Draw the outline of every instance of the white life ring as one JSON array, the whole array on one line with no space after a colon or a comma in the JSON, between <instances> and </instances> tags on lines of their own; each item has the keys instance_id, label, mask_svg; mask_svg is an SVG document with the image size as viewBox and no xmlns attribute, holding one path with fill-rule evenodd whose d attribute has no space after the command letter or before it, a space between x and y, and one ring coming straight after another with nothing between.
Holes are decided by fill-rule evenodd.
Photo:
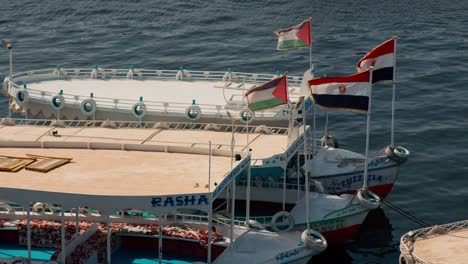
<instances>
[{"instance_id":1,"label":"white life ring","mask_svg":"<svg viewBox=\"0 0 468 264\"><path fill-rule=\"evenodd\" d=\"M45 203L38 202L33 205L33 211L36 213L46 214L46 210L44 209L49 209L52 214L55 213L55 208L46 203ZM41 209L41 211L38 210Z\"/></svg>"},{"instance_id":2,"label":"white life ring","mask_svg":"<svg viewBox=\"0 0 468 264\"><path fill-rule=\"evenodd\" d=\"M294 223L290 213L285 211L281 211L279 212L278 212L274 215L273 216L271 220L271 228L276 232L287 232L291 230L294 226ZM281 218L286 218L287 226L285 229L280 228L277 221Z\"/></svg>"},{"instance_id":3,"label":"white life ring","mask_svg":"<svg viewBox=\"0 0 468 264\"><path fill-rule=\"evenodd\" d=\"M83 114L89 116L89 115L93 115L96 111L96 101L90 98L82 101L80 109ZM91 107L91 109L88 109L88 107Z\"/></svg>"},{"instance_id":4,"label":"white life ring","mask_svg":"<svg viewBox=\"0 0 468 264\"><path fill-rule=\"evenodd\" d=\"M266 230L266 227L262 224L255 220L251 219L249 219L248 224L250 227L260 230Z\"/></svg>"},{"instance_id":5,"label":"white life ring","mask_svg":"<svg viewBox=\"0 0 468 264\"><path fill-rule=\"evenodd\" d=\"M200 107L195 105L192 105L188 107L185 112L186 117L191 121L196 121L200 119L202 115L202 112Z\"/></svg>"},{"instance_id":6,"label":"white life ring","mask_svg":"<svg viewBox=\"0 0 468 264\"><path fill-rule=\"evenodd\" d=\"M64 96L59 94L52 97L50 102L52 107L56 110L60 110L63 109L65 102Z\"/></svg>"},{"instance_id":7,"label":"white life ring","mask_svg":"<svg viewBox=\"0 0 468 264\"><path fill-rule=\"evenodd\" d=\"M28 264L29 262L26 258L20 257L15 257L15 258L11 260L12 261L8 263L12 264Z\"/></svg>"},{"instance_id":8,"label":"white life ring","mask_svg":"<svg viewBox=\"0 0 468 264\"><path fill-rule=\"evenodd\" d=\"M403 147L399 146L394 147L390 146L387 146L385 149L385 153L388 157L390 159L400 164L405 162L408 158L410 154L410 151L407 149Z\"/></svg>"},{"instance_id":9,"label":"white life ring","mask_svg":"<svg viewBox=\"0 0 468 264\"><path fill-rule=\"evenodd\" d=\"M22 89L18 91L17 90L15 97L15 98L17 102L20 106L23 106L28 103L30 98L29 99L29 94L27 90L26 89Z\"/></svg>"},{"instance_id":10,"label":"white life ring","mask_svg":"<svg viewBox=\"0 0 468 264\"><path fill-rule=\"evenodd\" d=\"M9 78L8 76L4 78L2 90L4 96L8 96L8 92L9 88L8 90L9 84Z\"/></svg>"},{"instance_id":11,"label":"white life ring","mask_svg":"<svg viewBox=\"0 0 468 264\"><path fill-rule=\"evenodd\" d=\"M399 257L399 264L413 264L415 263L414 258L410 255L403 253L401 253Z\"/></svg>"},{"instance_id":12,"label":"white life ring","mask_svg":"<svg viewBox=\"0 0 468 264\"><path fill-rule=\"evenodd\" d=\"M240 120L245 124L249 123L249 124L253 121L255 116L254 112L247 108L243 108L239 113ZM250 116L250 118L247 117Z\"/></svg>"},{"instance_id":13,"label":"white life ring","mask_svg":"<svg viewBox=\"0 0 468 264\"><path fill-rule=\"evenodd\" d=\"M132 107L132 113L136 118L141 119L146 115L147 111L146 105L142 102L136 102Z\"/></svg>"},{"instance_id":14,"label":"white life ring","mask_svg":"<svg viewBox=\"0 0 468 264\"><path fill-rule=\"evenodd\" d=\"M308 248L315 250L318 252L322 252L326 249L328 245L326 240L322 234L314 230L310 229L308 230L304 230L304 231L301 235L302 240Z\"/></svg>"},{"instance_id":15,"label":"white life ring","mask_svg":"<svg viewBox=\"0 0 468 264\"><path fill-rule=\"evenodd\" d=\"M375 194L369 190L360 189L357 193L357 197L359 204L365 208L370 210L377 209L380 205L380 201L381 201L380 197ZM364 192L366 192L368 198L365 198L364 196Z\"/></svg>"},{"instance_id":16,"label":"white life ring","mask_svg":"<svg viewBox=\"0 0 468 264\"><path fill-rule=\"evenodd\" d=\"M6 203L0 202L0 208L3 208L5 212L9 213L13 213L14 211L14 210L11 206Z\"/></svg>"}]
</instances>

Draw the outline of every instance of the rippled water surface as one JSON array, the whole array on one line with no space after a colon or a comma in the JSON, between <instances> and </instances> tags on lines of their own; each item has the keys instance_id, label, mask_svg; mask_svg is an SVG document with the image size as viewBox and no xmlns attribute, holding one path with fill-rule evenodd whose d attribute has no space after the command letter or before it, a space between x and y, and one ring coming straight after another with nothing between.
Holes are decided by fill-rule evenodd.
<instances>
[{"instance_id":1,"label":"rippled water surface","mask_svg":"<svg viewBox=\"0 0 468 264\"><path fill-rule=\"evenodd\" d=\"M309 17L313 17L313 58L318 75L343 75L355 73L355 65L361 56L374 46L395 35L400 37L398 44L397 75L396 142L410 149L412 155L408 163L403 166L394 190L388 200L432 224L444 223L468 218L468 172L468 142L467 137L468 99L468 15L468 1L456 0L419 0L385 1L381 0L301 1L164 1L0 1L0 39L14 41L15 71L51 67L59 63L65 67L91 67L94 63L104 67L128 67L131 63L141 68L176 69L181 65L193 70L224 70L231 66L234 70L273 73L278 70L300 75L308 67L308 50L297 50L285 52L276 51L276 38L272 31L291 25ZM395 263L399 254L398 245L400 235L418 226L385 207L369 217L356 239L342 247L332 248L324 255L314 259L313 263ZM333 111L330 115L330 129L344 147L363 153L365 138L365 115ZM379 85L374 88L371 146L374 151L389 143L391 85ZM0 55L0 75L5 76L8 70L7 54L5 49ZM2 97L1 115L7 112L6 99Z\"/></svg>"}]
</instances>

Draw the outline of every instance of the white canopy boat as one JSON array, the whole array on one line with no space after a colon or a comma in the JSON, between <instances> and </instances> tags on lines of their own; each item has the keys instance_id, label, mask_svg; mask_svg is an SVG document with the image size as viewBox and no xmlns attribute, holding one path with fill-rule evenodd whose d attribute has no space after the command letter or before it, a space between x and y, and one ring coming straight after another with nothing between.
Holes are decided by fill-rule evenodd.
<instances>
[{"instance_id":1,"label":"white canopy boat","mask_svg":"<svg viewBox=\"0 0 468 264\"><path fill-rule=\"evenodd\" d=\"M245 91L278 76L273 74L266 74L235 72L230 70L226 72L181 70L121 69L105 69L95 66L94 69L43 69L17 73L10 77L5 78L3 85L3 93L11 98L10 109L22 113L28 118L96 120L163 121L213 123L225 123L231 120L225 111L230 111L237 124L245 123L252 114L252 125L261 124L272 126L288 126L289 112L286 106L279 106L275 108L253 113L246 108ZM307 92L306 87L301 88L302 77L296 76L288 76L289 96L291 101L295 102L301 94Z\"/></svg>"},{"instance_id":2,"label":"white canopy boat","mask_svg":"<svg viewBox=\"0 0 468 264\"><path fill-rule=\"evenodd\" d=\"M451 263L455 263L459 264L468 262L468 220L465 220L457 222L427 227L411 231L401 236L400 247L401 254L399 258L399 263L402 264Z\"/></svg>"},{"instance_id":3,"label":"white canopy boat","mask_svg":"<svg viewBox=\"0 0 468 264\"><path fill-rule=\"evenodd\" d=\"M230 151L220 149L209 151L205 148L191 146L166 144L150 139L144 145L134 139L146 134L154 137L165 132L160 129L152 130L97 128L86 126L59 128L40 124L35 126L2 126L0 168L0 242L0 261L8 263L111 263L114 258L136 258L143 248L154 252L160 264L169 259L189 263L197 260L206 263L231 263L238 258L250 259L249 263L305 263L314 255L318 254L326 248L326 241L318 232L311 230L275 232L252 229L244 222L234 221L235 213L231 219L219 219L213 215L213 203L229 185L250 168L251 154L240 151L235 152L241 157L235 160L231 159ZM197 215L182 214L186 210L205 212ZM54 251L50 259L44 259L44 252ZM244 245L257 245L247 249Z\"/></svg>"},{"instance_id":4,"label":"white canopy boat","mask_svg":"<svg viewBox=\"0 0 468 264\"><path fill-rule=\"evenodd\" d=\"M241 132L247 127L224 125L180 123L173 123L90 121L67 121L4 119L0 124L0 146L18 147L25 143L40 148L57 148L61 143L89 149L103 148L131 150L135 148L148 151L160 151L181 153L173 156L187 164L185 153L207 154L209 150L209 142L211 141L212 154L216 157L221 156L228 157L225 166L229 166L232 155L241 157L246 148L247 134ZM272 230L280 230L276 226L288 218L294 225L287 224L283 230L302 230L306 224L304 214L305 202L305 183L284 183L284 167L288 164L278 158L288 156L283 153L287 141L286 128L268 128L264 126L250 127L249 142L252 157L251 170L251 219ZM367 203L362 197L351 195L336 196L317 193L310 193L310 202L309 225L321 230L332 243L342 243L350 239L361 225L370 209L378 207L378 201ZM236 186L237 214L245 209L245 198L247 194L247 174L243 173L238 178ZM227 194L223 191L217 200L213 201L213 208L227 208L222 206ZM191 178L190 184L200 189L204 189L207 184ZM295 152L293 148L299 144L293 144L287 151L292 157ZM199 161L191 163L191 170L200 167ZM232 135L235 139L234 152L231 152ZM164 165L164 171L171 169ZM166 174L176 173L177 169ZM216 184L221 181L214 180Z\"/></svg>"}]
</instances>

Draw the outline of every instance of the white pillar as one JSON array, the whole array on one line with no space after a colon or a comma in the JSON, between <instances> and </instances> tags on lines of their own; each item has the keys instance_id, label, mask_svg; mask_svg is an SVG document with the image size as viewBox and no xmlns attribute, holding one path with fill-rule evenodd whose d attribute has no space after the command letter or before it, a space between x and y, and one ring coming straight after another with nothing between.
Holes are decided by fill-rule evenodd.
<instances>
[{"instance_id":1,"label":"white pillar","mask_svg":"<svg viewBox=\"0 0 468 264\"><path fill-rule=\"evenodd\" d=\"M62 259L60 260L62 264L65 264L66 260L66 248L65 250L66 244L66 238L65 234L66 230L65 225L65 210L62 205L61 210L61 253Z\"/></svg>"},{"instance_id":2,"label":"white pillar","mask_svg":"<svg viewBox=\"0 0 468 264\"><path fill-rule=\"evenodd\" d=\"M250 213L251 191L251 168L249 163L247 173L248 173L247 177L247 181L246 200L247 198L246 205L246 226L249 227L250 217Z\"/></svg>"},{"instance_id":3,"label":"white pillar","mask_svg":"<svg viewBox=\"0 0 468 264\"><path fill-rule=\"evenodd\" d=\"M231 185L233 186L231 187L232 193L231 212L231 216L230 235L230 245L231 247L234 241L234 227L235 209L235 203L236 195L235 197L236 190L235 181L235 177L233 177Z\"/></svg>"},{"instance_id":4,"label":"white pillar","mask_svg":"<svg viewBox=\"0 0 468 264\"><path fill-rule=\"evenodd\" d=\"M76 211L75 226L76 224L75 229L75 233L79 233L80 232L79 221L79 207L76 207Z\"/></svg>"},{"instance_id":5,"label":"white pillar","mask_svg":"<svg viewBox=\"0 0 468 264\"><path fill-rule=\"evenodd\" d=\"M30 216L30 206L28 203L27 210L27 240L28 258L29 262L33 261L32 260L31 249L31 233Z\"/></svg>"},{"instance_id":6,"label":"white pillar","mask_svg":"<svg viewBox=\"0 0 468 264\"><path fill-rule=\"evenodd\" d=\"M110 219L110 215L108 215L106 220L107 236L107 264L111 264L111 234Z\"/></svg>"},{"instance_id":7,"label":"white pillar","mask_svg":"<svg viewBox=\"0 0 468 264\"><path fill-rule=\"evenodd\" d=\"M162 242L163 244L163 231L162 233L163 227L162 220L162 216L163 215L159 216L159 235L158 252L159 264L162 264L162 260L163 250L162 252L163 247Z\"/></svg>"},{"instance_id":8,"label":"white pillar","mask_svg":"<svg viewBox=\"0 0 468 264\"><path fill-rule=\"evenodd\" d=\"M212 204L213 196L211 195L209 210L208 215L208 244L207 263L210 264L211 264L212 248Z\"/></svg>"}]
</instances>

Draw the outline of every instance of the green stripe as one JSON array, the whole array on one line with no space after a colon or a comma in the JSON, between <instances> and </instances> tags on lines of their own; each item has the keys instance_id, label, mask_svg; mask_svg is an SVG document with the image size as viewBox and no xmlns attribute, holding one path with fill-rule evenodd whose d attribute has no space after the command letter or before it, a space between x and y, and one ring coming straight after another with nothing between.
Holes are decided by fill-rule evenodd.
<instances>
[{"instance_id":1,"label":"green stripe","mask_svg":"<svg viewBox=\"0 0 468 264\"><path fill-rule=\"evenodd\" d=\"M297 40L288 40L280 41L279 40L277 49L286 49L301 48L308 47L308 44L305 42L299 39L295 39Z\"/></svg>"},{"instance_id":2,"label":"green stripe","mask_svg":"<svg viewBox=\"0 0 468 264\"><path fill-rule=\"evenodd\" d=\"M255 102L248 105L248 106L250 110L255 111L273 107L284 104L285 103L276 97L271 99Z\"/></svg>"}]
</instances>

